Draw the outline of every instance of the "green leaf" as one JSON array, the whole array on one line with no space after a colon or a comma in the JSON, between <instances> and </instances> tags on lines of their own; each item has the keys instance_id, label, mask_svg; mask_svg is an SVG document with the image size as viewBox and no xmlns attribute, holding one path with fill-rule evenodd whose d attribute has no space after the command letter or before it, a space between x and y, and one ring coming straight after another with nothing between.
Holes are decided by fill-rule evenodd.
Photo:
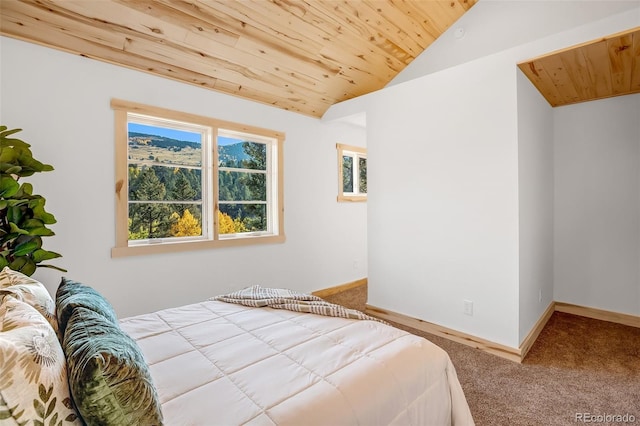
<instances>
[{"instance_id":1,"label":"green leaf","mask_svg":"<svg viewBox=\"0 0 640 426\"><path fill-rule=\"evenodd\" d=\"M7 126L4 125L0 126L0 138L2 139L6 139L6 137L12 134L22 131L22 129L17 128L19 129L6 130L7 128Z\"/></svg>"},{"instance_id":2,"label":"green leaf","mask_svg":"<svg viewBox=\"0 0 640 426\"><path fill-rule=\"evenodd\" d=\"M43 227L31 229L29 231L29 235L40 236L52 236L56 234L51 230L43 226Z\"/></svg>"},{"instance_id":3,"label":"green leaf","mask_svg":"<svg viewBox=\"0 0 640 426\"><path fill-rule=\"evenodd\" d=\"M22 235L27 235L29 234L28 231L24 230L20 228L13 222L9 222L10 228L11 233L14 233Z\"/></svg>"},{"instance_id":4,"label":"green leaf","mask_svg":"<svg viewBox=\"0 0 640 426\"><path fill-rule=\"evenodd\" d=\"M23 212L22 208L19 206L12 206L7 209L7 218L10 222L11 223L15 224L20 223L21 219L22 221Z\"/></svg>"},{"instance_id":5,"label":"green leaf","mask_svg":"<svg viewBox=\"0 0 640 426\"><path fill-rule=\"evenodd\" d=\"M46 392L45 391L44 398L41 398L43 402L47 402L51 396L53 392L53 386L52 384Z\"/></svg>"},{"instance_id":6,"label":"green leaf","mask_svg":"<svg viewBox=\"0 0 640 426\"><path fill-rule=\"evenodd\" d=\"M35 419L34 420L34 425L37 426L45 426L45 425L42 421Z\"/></svg>"},{"instance_id":7,"label":"green leaf","mask_svg":"<svg viewBox=\"0 0 640 426\"><path fill-rule=\"evenodd\" d=\"M9 201L7 200L2 199L1 201L0 199L0 210L2 210L6 209L9 205Z\"/></svg>"},{"instance_id":8,"label":"green leaf","mask_svg":"<svg viewBox=\"0 0 640 426\"><path fill-rule=\"evenodd\" d=\"M15 165L11 163L1 163L0 166L0 172L10 175L14 174L19 175L19 174L22 169L23 168L19 165Z\"/></svg>"},{"instance_id":9,"label":"green leaf","mask_svg":"<svg viewBox=\"0 0 640 426\"><path fill-rule=\"evenodd\" d=\"M50 171L54 170L52 166L41 162L33 158L30 151L23 150L18 156L18 160L21 165L23 169L20 176L27 176L32 174L35 172L41 172Z\"/></svg>"},{"instance_id":10,"label":"green leaf","mask_svg":"<svg viewBox=\"0 0 640 426\"><path fill-rule=\"evenodd\" d=\"M38 389L39 395L41 400L45 402L48 400L47 393L47 391L43 384L40 383Z\"/></svg>"},{"instance_id":11,"label":"green leaf","mask_svg":"<svg viewBox=\"0 0 640 426\"><path fill-rule=\"evenodd\" d=\"M7 198L12 196L19 190L20 186L16 180L11 177L4 176L0 178L0 197Z\"/></svg>"},{"instance_id":12,"label":"green leaf","mask_svg":"<svg viewBox=\"0 0 640 426\"><path fill-rule=\"evenodd\" d=\"M45 418L50 416L54 409L58 398L54 397L49 404L46 413ZM53 387L51 387L51 390L53 390ZM50 394L49 395L50 397Z\"/></svg>"},{"instance_id":13,"label":"green leaf","mask_svg":"<svg viewBox=\"0 0 640 426\"><path fill-rule=\"evenodd\" d=\"M45 411L45 407L44 406L41 402L36 399L34 399L33 404L34 407L39 418L44 418ZM43 423L41 422L40 422L41 424Z\"/></svg>"},{"instance_id":14,"label":"green leaf","mask_svg":"<svg viewBox=\"0 0 640 426\"><path fill-rule=\"evenodd\" d=\"M26 183L26 182L22 184L20 189L25 193L29 195L32 195L33 191L33 187L30 183Z\"/></svg>"},{"instance_id":15,"label":"green leaf","mask_svg":"<svg viewBox=\"0 0 640 426\"><path fill-rule=\"evenodd\" d=\"M30 254L41 247L42 242L35 239L17 245L14 249L13 253L14 257L23 256Z\"/></svg>"},{"instance_id":16,"label":"green leaf","mask_svg":"<svg viewBox=\"0 0 640 426\"><path fill-rule=\"evenodd\" d=\"M2 269L7 266L10 264L4 256L0 256L0 269Z\"/></svg>"},{"instance_id":17,"label":"green leaf","mask_svg":"<svg viewBox=\"0 0 640 426\"><path fill-rule=\"evenodd\" d=\"M33 218L32 219L28 219L21 224L21 228L27 230L42 227L44 224L41 219Z\"/></svg>"},{"instance_id":18,"label":"green leaf","mask_svg":"<svg viewBox=\"0 0 640 426\"><path fill-rule=\"evenodd\" d=\"M37 199L33 199L29 201L29 206L32 210L35 218L42 220L46 224L52 224L56 223L55 217L51 214L45 211L44 205L46 201L41 197Z\"/></svg>"},{"instance_id":19,"label":"green leaf","mask_svg":"<svg viewBox=\"0 0 640 426\"><path fill-rule=\"evenodd\" d=\"M35 263L39 263L48 260L61 257L62 256L58 253L52 251L48 251L43 249L37 249L39 250L35 250L32 254L32 258Z\"/></svg>"},{"instance_id":20,"label":"green leaf","mask_svg":"<svg viewBox=\"0 0 640 426\"><path fill-rule=\"evenodd\" d=\"M31 258L25 256L19 257L13 260L8 266L15 271L21 272L25 275L30 276L34 273L36 269L36 265Z\"/></svg>"},{"instance_id":21,"label":"green leaf","mask_svg":"<svg viewBox=\"0 0 640 426\"><path fill-rule=\"evenodd\" d=\"M50 426L55 426L57 422L58 416L59 418L59 413L56 412L50 420L49 425Z\"/></svg>"}]
</instances>

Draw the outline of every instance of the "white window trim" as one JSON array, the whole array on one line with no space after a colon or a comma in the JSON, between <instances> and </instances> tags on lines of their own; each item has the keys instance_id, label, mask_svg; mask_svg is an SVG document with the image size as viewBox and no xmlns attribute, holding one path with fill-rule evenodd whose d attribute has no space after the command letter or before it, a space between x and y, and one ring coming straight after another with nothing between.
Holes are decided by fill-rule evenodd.
<instances>
[{"instance_id":1,"label":"white window trim","mask_svg":"<svg viewBox=\"0 0 640 426\"><path fill-rule=\"evenodd\" d=\"M283 152L284 134L276 131L145 105L112 98L111 104L115 117L115 167L116 241L111 253L112 257L177 252L191 250L270 243L281 243L285 241L284 227L283 182ZM146 116L163 120L193 124L210 130L208 137L212 138L208 142L212 149L204 155L203 173L210 177L203 190L203 216L206 208L208 227L205 232L205 225L203 220L203 235L195 237L182 237L172 238L168 241L160 239L146 240L142 243L129 241L128 216L128 114L136 115L136 119ZM269 220L271 220L269 231L218 235L218 194L217 187L218 159L216 144L218 130L224 135L238 135L243 137L249 133L255 142L267 142L268 152L270 156L271 168L267 174L267 204L270 208ZM188 131L194 131L189 126ZM215 185L211 179L216 179Z\"/></svg>"},{"instance_id":2,"label":"white window trim","mask_svg":"<svg viewBox=\"0 0 640 426\"><path fill-rule=\"evenodd\" d=\"M357 160L361 158L367 159L367 152L366 148L359 147L337 143L336 146L338 153L338 191L337 202L367 202L367 193L362 193L358 192L359 180L359 163ZM350 156L354 158L352 170L353 176L352 176L354 188L354 192L343 192L343 156Z\"/></svg>"}]
</instances>

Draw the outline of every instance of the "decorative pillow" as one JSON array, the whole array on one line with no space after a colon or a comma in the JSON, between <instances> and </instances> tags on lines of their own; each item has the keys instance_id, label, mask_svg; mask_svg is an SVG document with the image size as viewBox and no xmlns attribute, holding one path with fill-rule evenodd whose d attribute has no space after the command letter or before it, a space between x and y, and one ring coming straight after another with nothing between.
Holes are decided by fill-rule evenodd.
<instances>
[{"instance_id":1,"label":"decorative pillow","mask_svg":"<svg viewBox=\"0 0 640 426\"><path fill-rule=\"evenodd\" d=\"M73 407L69 391L66 362L60 343L54 330L41 314L27 303L12 297L5 297L0 304L0 423L7 421L13 424L56 425L82 425L77 413Z\"/></svg>"},{"instance_id":2,"label":"decorative pillow","mask_svg":"<svg viewBox=\"0 0 640 426\"><path fill-rule=\"evenodd\" d=\"M119 326L93 310L82 307L76 307L67 322L63 345L69 367L69 381L71 392L79 412L88 425L162 425L162 415L159 399L145 360L137 344Z\"/></svg>"},{"instance_id":3,"label":"decorative pillow","mask_svg":"<svg viewBox=\"0 0 640 426\"><path fill-rule=\"evenodd\" d=\"M58 325L55 315L55 304L47 289L38 281L8 267L4 267L0 273L0 300L8 295L12 296L31 305L46 318L57 333Z\"/></svg>"},{"instance_id":4,"label":"decorative pillow","mask_svg":"<svg viewBox=\"0 0 640 426\"><path fill-rule=\"evenodd\" d=\"M61 340L63 340L67 323L75 308L82 307L93 311L100 314L113 323L118 325L118 320L112 305L98 292L94 289L81 283L67 279L63 277L56 293L56 299L55 303L56 309L57 321Z\"/></svg>"}]
</instances>

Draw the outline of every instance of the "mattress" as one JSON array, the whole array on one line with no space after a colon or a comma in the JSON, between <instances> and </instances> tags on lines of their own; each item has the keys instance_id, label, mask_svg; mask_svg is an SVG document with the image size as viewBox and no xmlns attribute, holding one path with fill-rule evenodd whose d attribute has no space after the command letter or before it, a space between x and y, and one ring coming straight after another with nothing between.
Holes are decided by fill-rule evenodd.
<instances>
[{"instance_id":1,"label":"mattress","mask_svg":"<svg viewBox=\"0 0 640 426\"><path fill-rule=\"evenodd\" d=\"M446 352L429 341L379 322L339 318L267 308L254 308L217 301L203 302L123 319L120 326L138 343L147 361L160 398L166 425L421 425L474 425L454 368Z\"/></svg>"}]
</instances>

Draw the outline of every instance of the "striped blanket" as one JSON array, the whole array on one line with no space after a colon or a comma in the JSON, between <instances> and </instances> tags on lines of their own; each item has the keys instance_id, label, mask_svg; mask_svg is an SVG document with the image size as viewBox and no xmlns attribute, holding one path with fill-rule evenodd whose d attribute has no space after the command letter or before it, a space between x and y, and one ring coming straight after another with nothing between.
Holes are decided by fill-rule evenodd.
<instances>
[{"instance_id":1,"label":"striped blanket","mask_svg":"<svg viewBox=\"0 0 640 426\"><path fill-rule=\"evenodd\" d=\"M357 310L347 308L343 306L330 303L314 295L299 293L288 289L266 288L256 285L242 290L223 295L213 297L208 300L222 301L229 303L234 303L250 307L270 307L276 309L284 309L297 312L310 313L320 315L353 319L378 321L379 322L386 323L379 319L365 314Z\"/></svg>"}]
</instances>

